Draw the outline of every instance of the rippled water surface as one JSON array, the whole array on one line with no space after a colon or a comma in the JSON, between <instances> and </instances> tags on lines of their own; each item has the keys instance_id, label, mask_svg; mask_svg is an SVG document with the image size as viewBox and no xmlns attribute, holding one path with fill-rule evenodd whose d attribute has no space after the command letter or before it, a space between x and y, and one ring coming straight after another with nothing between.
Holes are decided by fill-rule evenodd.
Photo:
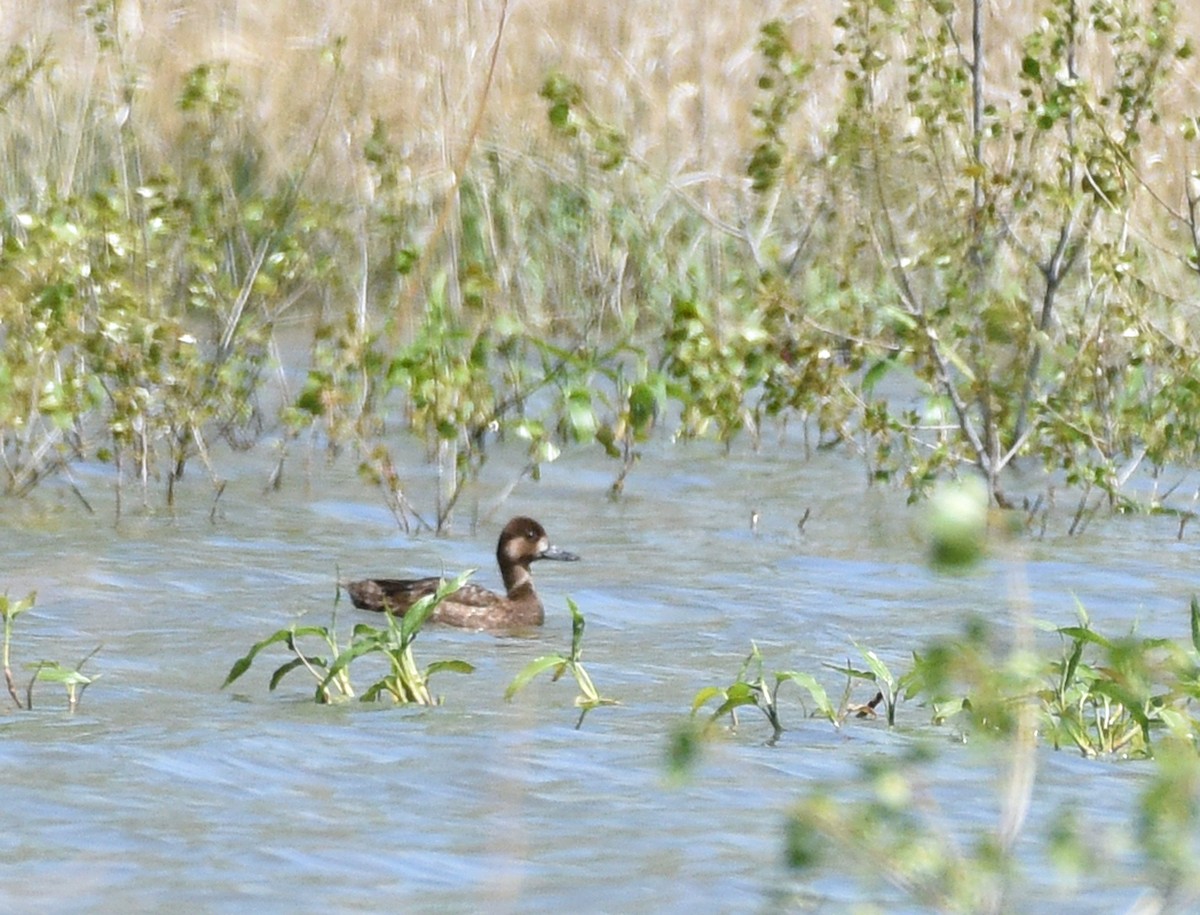
<instances>
[{"instance_id":1,"label":"rippled water surface","mask_svg":"<svg viewBox=\"0 0 1200 915\"><path fill-rule=\"evenodd\" d=\"M772 668L817 672L835 697L842 685L821 663L846 659L859 641L899 667L925 639L955 632L969 613L1006 618L1013 588L1027 587L1035 615L1061 625L1073 622L1078 599L1101 629L1186 637L1195 548L1167 519L1099 519L1082 537L1029 540L1021 562L996 557L966 576L938 576L925 565L915 511L896 493L863 489L861 468L832 454L804 463L787 447L728 456L707 446L662 450L637 467L620 502L606 498L613 467L587 454L568 455L495 505L520 465L495 457L446 538L404 535L348 464L305 471L298 461L282 492L264 496L262 455L221 465L230 481L210 520L208 485L190 478L179 510L113 514L102 475L79 481L97 506L88 516L70 494L46 490L0 517L5 587L13 598L37 589L35 610L18 620L15 663L47 656L70 662L102 643L88 669L101 675L73 717L47 683L39 687L35 712L0 714L4 825L0 833L0 911L575 911L736 912L802 908L832 912L865 900L899 911L889 890L849 883L834 872L799 880L782 866L782 816L814 783L832 781L851 791L861 761L930 739L948 744L931 771L930 794L950 828L968 830L995 821L997 761L927 725L921 708L901 706L902 728L853 720L841 731L805 717L795 697L782 699L788 732L772 747L764 721L745 713L739 731L707 751L687 783L671 784L663 764L667 733L686 716L697 689L731 681L754 639ZM350 704L319 708L298 673L269 693L267 677L283 653L262 658L232 689L218 690L233 661L255 641L294 620L325 625L333 605L335 575L479 570L475 580L495 587L494 540L505 519L521 512L541 518L556 543L583 555L584 562L535 567L549 616L544 632L514 639L431 628L417 642L418 661L461 657L478 666L475 675L442 674L432 684L445 703L434 710ZM1145 770L1139 764L1090 762L1042 748L1029 845L1061 806L1077 805L1114 842L1126 831ZM539 680L506 704L504 687L530 659L569 645L568 595L588 617L585 661L600 690L623 704L597 710L575 731L574 684ZM1055 888L1045 864L1033 859L1026 911L1120 910L1139 895L1137 872L1094 875L1095 896ZM423 467L412 479L414 503L427 505L432 481ZM342 633L356 621L379 621L340 604Z\"/></svg>"}]
</instances>

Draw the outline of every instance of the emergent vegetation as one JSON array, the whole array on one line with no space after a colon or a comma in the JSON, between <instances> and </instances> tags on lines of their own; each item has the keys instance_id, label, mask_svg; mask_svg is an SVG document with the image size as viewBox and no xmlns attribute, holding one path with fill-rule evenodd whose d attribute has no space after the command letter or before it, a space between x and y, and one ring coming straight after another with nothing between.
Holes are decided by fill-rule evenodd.
<instances>
[{"instance_id":1,"label":"emergent vegetation","mask_svg":"<svg viewBox=\"0 0 1200 915\"><path fill-rule=\"evenodd\" d=\"M60 683L66 691L68 712L75 712L84 691L95 679L84 674L81 669L99 650L99 646L81 659L73 668L67 668L57 661L45 659L25 664L26 668L32 671L23 693L19 690L11 665L13 630L16 618L34 607L36 593L30 593L24 598L17 600L10 599L7 594L0 595L0 618L3 622L2 662L6 688L12 702L17 709L32 710L35 684L39 682Z\"/></svg>"},{"instance_id":2,"label":"emergent vegetation","mask_svg":"<svg viewBox=\"0 0 1200 915\"><path fill-rule=\"evenodd\" d=\"M1181 23L1198 8L1171 0L1023 0L995 17L981 0L842 0L824 30L814 4L716 47L755 50L751 68L707 67L738 89L724 117L705 105L712 79L657 50L650 66L618 86L603 83L604 68L510 51L517 20L501 0L489 35L470 38L488 53L397 63L341 37L286 46L305 74L305 91L260 92L263 76L234 55L163 61L161 47L213 47L209 42L138 42L143 17L174 17L174 6L98 0L62 16L52 40L31 29L0 52L0 492L22 498L54 479L92 507L74 472L83 463L108 467L118 513L130 486L173 505L188 468L201 467L219 500L223 451L273 446L263 485L280 490L297 449L350 455L402 525L443 529L497 441L522 443L531 479L566 446L599 448L613 459L613 494L620 497L649 438L710 436L724 443L797 428L803 447L840 447L860 460L865 482L900 485L918 500L945 478L980 479L988 506L1045 505L1065 486L1074 494L1073 531L1098 509L1177 511L1180 536L1197 500L1166 506L1200 443L1200 341L1194 304L1200 272L1200 124L1192 46ZM1100 635L1083 617L1055 631L1061 653L1039 657L1026 621L1001 636L985 625L923 649L900 677L868 648L865 668L832 664L850 686L865 680L877 698L834 708L816 679L790 670L767 675L756 647L730 686L701 689L675 750L689 760L702 742L693 718L714 701L708 729L741 706L756 705L781 737L780 686L795 682L835 726L883 702L888 722L903 726L903 699L975 739L1005 738L1014 769L999 828L962 853L911 802L916 777L901 765L867 766L867 799L811 795L789 817L789 861L808 867L831 841L874 863L919 903L946 910L1001 911L1028 796L1035 736L1090 756L1158 756L1137 829L1162 911L1187 906L1197 814L1197 654L1170 641ZM230 669L228 686L273 644L291 651L270 684L301 668L314 678L319 703L355 696L349 670L367 655L387 665L362 698L429 704L432 673L471 668L459 660L416 666L412 641L449 584L418 610L339 640L335 626L288 626L258 643ZM533 660L509 686L509 697L544 670L572 673L582 715L604 700L579 661L584 620L575 607L572 651ZM63 681L72 707L89 681L78 671L40 663L22 699L8 664L12 623L33 598L3 603L5 679L14 704L29 707L33 681ZM412 496L396 440L402 431L421 441L441 480L431 507ZM934 558L953 565L979 554L951 528ZM538 97L545 113L539 128L515 116ZM384 71L385 92L366 92L361 73ZM429 3L400 16L407 24L444 12ZM446 72L452 60L482 61L482 72ZM396 84L397 66L438 88ZM50 3L9 10L19 24ZM1193 649L1200 648L1200 611L1193 605ZM682 130L676 111L701 111ZM671 87L650 105L655 79Z\"/></svg>"},{"instance_id":3,"label":"emergent vegetation","mask_svg":"<svg viewBox=\"0 0 1200 915\"><path fill-rule=\"evenodd\" d=\"M1040 628L1057 636L1063 648L1055 657L1016 650L983 620L974 620L960 637L941 639L914 653L911 668L897 677L872 649L856 646L868 665L864 670L848 663L824 665L845 677L844 696L836 709L814 674L792 670L775 672L769 684L763 673L763 658L755 645L732 684L726 687L707 686L694 695L692 716L714 700L721 700L709 719L711 725L727 714L736 728L736 709L745 706L759 707L773 728L772 744L785 733L778 694L783 683L796 682L814 703L811 713L802 703L802 712L841 727L849 716L869 717L881 703L887 724L897 726L897 712L903 701L916 701L933 725L955 725L960 736L1015 738L1027 711L1035 713L1035 731L1056 749L1072 748L1088 757L1148 758L1154 755L1155 746L1164 740L1190 744L1200 740L1200 600L1191 603L1192 646L1189 650L1171 638L1107 637L1094 629L1081 606L1077 625L1056 627L1044 623ZM855 681L868 683L877 696L866 703L850 701Z\"/></svg>"},{"instance_id":4,"label":"emergent vegetation","mask_svg":"<svg viewBox=\"0 0 1200 915\"><path fill-rule=\"evenodd\" d=\"M465 583L470 573L465 573L456 579L441 582L435 592L417 601L400 620L390 613L382 614L386 624L381 629L361 622L353 626L350 644L341 648L336 631L336 613L330 627L293 625L279 630L252 646L248 653L234 663L221 688L227 687L247 672L258 655L272 645L283 643L295 657L276 668L268 683L273 691L289 672L304 669L317 681L314 699L320 705L356 697L349 673L353 663L365 656L381 656L387 661L388 671L370 684L360 697L363 702L389 699L398 704L434 705L438 702L428 689L428 681L433 674L443 671L471 673L475 668L463 660L444 660L433 662L421 671L414 658L412 646L422 627L439 603ZM329 657L310 653L299 645L301 639L314 640L329 648Z\"/></svg>"},{"instance_id":5,"label":"emergent vegetation","mask_svg":"<svg viewBox=\"0 0 1200 915\"><path fill-rule=\"evenodd\" d=\"M572 641L569 655L555 654L539 657L530 662L518 673L505 691L505 699L511 701L517 693L542 672L553 669L552 681L556 681L569 671L580 691L574 702L581 712L574 728L579 729L589 711L600 706L617 704L616 700L601 696L582 663L582 640L585 627L585 618L574 601L568 598L568 604L572 617Z\"/></svg>"},{"instance_id":6,"label":"emergent vegetation","mask_svg":"<svg viewBox=\"0 0 1200 915\"><path fill-rule=\"evenodd\" d=\"M413 182L398 124L349 107L346 40L312 52L312 107L281 164L248 100L244 75L228 60L201 61L180 75L168 119L161 92L148 97L118 3L92 3L79 43L109 81L73 84L48 43L14 44L0 63L0 98L11 120L40 127L0 135L10 173L0 221L0 457L5 492L24 495L51 476L71 483L77 462L102 461L114 467L119 511L124 485L161 486L169 503L188 465L200 461L220 497L220 459L213 446L250 448L267 435L277 448L265 481L278 488L298 440L352 455L403 525L443 526L497 439L524 441L531 477L565 445L598 445L617 462L613 490L619 494L649 435L759 437L768 423L799 423L805 437L859 454L868 480L900 482L917 498L942 476L979 475L994 503L1008 504L1014 463L1047 471L1022 478L1020 495L1033 500L1065 484L1079 495L1076 523L1103 500L1117 508L1160 507L1164 492L1128 484L1194 462L1200 423L1195 314L1200 197L1158 166L1157 151L1169 138L1180 162L1200 140L1192 114L1168 107L1192 54L1174 1L1032 0L1024 33L988 19L984 4L848 1L824 44L799 45L793 23L773 19L759 28L756 91L740 153L744 173L703 190L665 176L637 136L581 79L560 68L539 78L549 137L521 154L483 132L511 22L500 12L467 134L439 191ZM442 477L432 513L412 501L390 432L399 423L423 440ZM307 360L292 343L279 335L295 325L311 328ZM52 119L63 110L82 110L90 127ZM36 136L47 155L21 154Z\"/></svg>"},{"instance_id":7,"label":"emergent vegetation","mask_svg":"<svg viewBox=\"0 0 1200 915\"><path fill-rule=\"evenodd\" d=\"M773 673L774 683L768 684L764 678L763 659L756 644L752 648L733 683L726 687L709 686L699 691L694 698L692 708L693 717L712 700L721 700L711 715L709 724L728 714L734 727L738 724L737 709L744 706L755 706L761 710L773 728L772 742L777 741L785 729L779 716L778 697L780 687L787 682L795 682L807 691L815 705L817 714L838 725L844 716L833 708L825 690L810 674L793 671L777 671Z\"/></svg>"}]
</instances>

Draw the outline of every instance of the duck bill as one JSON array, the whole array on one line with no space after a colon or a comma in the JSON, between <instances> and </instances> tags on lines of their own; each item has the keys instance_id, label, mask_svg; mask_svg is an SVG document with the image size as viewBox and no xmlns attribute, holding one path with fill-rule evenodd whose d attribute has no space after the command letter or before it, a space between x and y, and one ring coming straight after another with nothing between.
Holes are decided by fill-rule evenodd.
<instances>
[{"instance_id":1,"label":"duck bill","mask_svg":"<svg viewBox=\"0 0 1200 915\"><path fill-rule=\"evenodd\" d=\"M576 554L553 546L550 546L537 555L537 559L545 559L563 561L576 561L580 560L580 556Z\"/></svg>"}]
</instances>

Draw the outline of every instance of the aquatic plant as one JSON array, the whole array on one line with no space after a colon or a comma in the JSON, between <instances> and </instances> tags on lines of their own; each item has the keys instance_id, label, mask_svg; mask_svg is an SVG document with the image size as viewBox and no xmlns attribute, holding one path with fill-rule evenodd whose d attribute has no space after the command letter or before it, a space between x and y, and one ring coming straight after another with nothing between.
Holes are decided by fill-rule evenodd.
<instances>
[{"instance_id":1,"label":"aquatic plant","mask_svg":"<svg viewBox=\"0 0 1200 915\"><path fill-rule=\"evenodd\" d=\"M413 165L423 147L347 83L353 43L337 36L307 53L321 99L283 127L258 117L247 73L231 60L200 60L148 84L116 3L94 3L55 40L79 44L110 78L72 84L63 57L32 40L0 56L6 215L0 225L0 488L19 496L89 460L114 465L119 508L123 482L162 486L169 505L187 467L200 462L217 501L223 489L217 443L244 450L268 438L275 448L267 485L280 487L295 443L305 437L332 457L348 450L401 524L443 528L496 441L523 442L530 479L566 445L599 447L616 462L612 491L619 496L650 436L759 439L772 421L859 454L869 481L894 481L919 499L939 480L977 472L992 503L1018 502L1005 488L1016 461L1042 467L1046 488L1063 480L1079 494L1074 530L1102 503L1117 510L1162 509L1160 494L1128 495L1132 475L1195 462L1200 388L1188 381L1200 347L1173 300L1186 298L1200 253L1200 196L1166 190L1147 150L1161 145L1175 68L1192 54L1173 1L1093 5L1033 0L1037 15L1006 25L1016 62L993 50L981 6L853 0L842 9L827 41L780 18L758 27L755 92L725 119L750 125L722 154L742 171L684 180L694 163L652 161L644 121L607 102L606 87L563 66L534 80L546 107L534 148L482 134L483 113L501 100L493 76L512 24L501 10L465 141L449 157L449 180L418 180L414 171L443 171L446 157ZM400 425L424 443L439 472L432 512L415 503L388 431ZM280 322L303 318L309 335L282 366ZM1170 141L1192 155L1200 136L1192 117ZM390 104L411 104L422 90L387 87ZM830 55L841 81L813 83ZM84 111L88 132L55 113Z\"/></svg>"},{"instance_id":2,"label":"aquatic plant","mask_svg":"<svg viewBox=\"0 0 1200 915\"><path fill-rule=\"evenodd\" d=\"M1010 651L983 619L971 619L961 636L936 639L913 653L911 667L897 675L872 648L856 645L867 667L845 662L822 665L846 677L845 697L837 710L814 675L794 670L776 671L768 683L760 651L755 644L731 685L704 687L694 695L691 716L716 700L709 724L728 714L736 728L738 708L751 705L763 712L778 738L784 730L778 692L786 681L801 686L815 706L814 714L840 726L848 716L869 717L882 702L888 726L898 726L897 713L903 702L917 702L935 725L956 725L964 736L1011 738L1020 727L1025 709L1036 711L1037 732L1057 749L1072 745L1084 756L1150 757L1161 740L1200 741L1200 600L1193 598L1190 609L1193 637L1189 648L1170 638L1109 637L1094 630L1082 605L1078 607L1079 622L1072 626L1041 625L1063 641L1060 656ZM855 681L868 682L877 693L868 703L851 703L850 696Z\"/></svg>"},{"instance_id":3,"label":"aquatic plant","mask_svg":"<svg viewBox=\"0 0 1200 915\"><path fill-rule=\"evenodd\" d=\"M860 654L867 663L867 669L856 668L847 660L844 665L826 664L825 666L845 675L847 679L847 694L853 681L858 680L869 682L878 689L876 697L866 704L848 708L858 717L866 717L872 714L879 703L883 702L886 720L890 727L895 724L895 714L900 691L903 689L907 678L897 678L874 650L856 644Z\"/></svg>"},{"instance_id":4,"label":"aquatic plant","mask_svg":"<svg viewBox=\"0 0 1200 915\"><path fill-rule=\"evenodd\" d=\"M7 691L17 709L33 710L34 685L39 682L59 683L65 688L67 696L67 707L69 712L75 712L84 691L95 679L82 673L83 666L100 650L99 646L81 659L73 668L67 668L57 661L45 659L25 665L32 673L24 691L24 699L19 693L11 666L11 652L13 629L16 618L33 607L36 599L36 592L32 592L20 600L11 600L7 594L0 595L0 617L3 621L2 663Z\"/></svg>"},{"instance_id":5,"label":"aquatic plant","mask_svg":"<svg viewBox=\"0 0 1200 915\"><path fill-rule=\"evenodd\" d=\"M874 759L863 763L852 796L843 796L831 787L816 786L787 811L784 829L785 862L800 876L828 867L842 871L861 883L886 882L897 888L904 897L935 912L1001 912L1006 891L1016 869L1010 842L981 829L970 842L959 842L941 827L938 807L920 777L921 765L928 761L928 751L919 748L899 759ZM842 862L871 861L868 868Z\"/></svg>"},{"instance_id":6,"label":"aquatic plant","mask_svg":"<svg viewBox=\"0 0 1200 915\"><path fill-rule=\"evenodd\" d=\"M927 770L935 752L934 744L905 742L901 754L880 754L860 763L860 774L846 783L809 785L785 813L783 844L787 863L799 879L831 873L858 883L887 882L909 901L940 912L1008 912L1024 881L1018 848L1033 799L1039 739L1056 749L1075 747L1086 758L1151 759L1152 773L1139 791L1134 841L1146 864L1147 895L1165 912L1194 906L1200 876L1195 857L1195 831L1200 819L1200 717L1200 598L1190 602L1190 647L1172 639L1105 636L1094 629L1081 606L1077 626L1041 627L1062 640L1061 653L1036 653L1002 638L982 619L972 620L961 637L938 639L914 654L912 668L897 677L872 650L859 646L868 667L825 665L881 691L866 707L845 701L836 717L814 679L819 713L839 724L887 699L889 726L907 727L895 714L901 700L920 702L935 726L954 725L962 741L985 741L1001 761L994 791L998 813L992 825L948 828L955 815L940 804ZM763 677L761 656L754 649L732 686L698 691L690 718L673 731L667 750L667 770L676 782L693 776L705 746L706 729L695 727L696 712L715 698L722 701L707 723L748 704L760 708L774 728L773 744L782 731L778 687L789 678L807 685L796 672L777 673L772 687ZM1104 856L1078 810L1065 810L1051 817L1043 841L1051 863L1067 879L1102 868ZM870 869L849 862L872 861Z\"/></svg>"},{"instance_id":7,"label":"aquatic plant","mask_svg":"<svg viewBox=\"0 0 1200 915\"><path fill-rule=\"evenodd\" d=\"M834 709L825 690L811 674L794 671L774 671L772 684L767 683L764 676L764 661L756 644L752 643L751 651L743 663L734 681L726 687L710 686L699 690L693 699L691 713L694 718L701 709L714 700L721 700L709 718L709 725L728 713L735 730L738 724L737 708L751 705L761 710L774 730L771 742L777 741L784 731L779 712L778 697L781 686L787 682L795 682L804 689L815 704L817 716L824 717L838 727L844 716Z\"/></svg>"},{"instance_id":8,"label":"aquatic plant","mask_svg":"<svg viewBox=\"0 0 1200 915\"><path fill-rule=\"evenodd\" d=\"M361 697L364 702L390 698L398 704L434 705L438 702L428 688L428 680L437 672L472 673L474 666L462 660L441 660L430 663L422 671L414 659L413 644L423 625L441 601L465 584L471 573L467 572L455 579L441 581L435 592L420 599L400 618L384 612L385 626L381 628L361 623L354 625L349 643L342 648L336 633L336 610L331 626L288 626L254 644L246 654L234 662L221 688L227 687L248 671L258 655L269 646L282 643L295 657L276 668L268 683L272 692L288 673L297 670L307 671L317 682L313 700L319 704L356 697L350 677L351 667L359 658L383 655L389 666L389 672L366 687ZM301 640L315 641L329 648L330 656L314 654L301 646Z\"/></svg>"},{"instance_id":9,"label":"aquatic plant","mask_svg":"<svg viewBox=\"0 0 1200 915\"><path fill-rule=\"evenodd\" d=\"M940 639L915 654L912 670L903 678L906 695L929 707L934 723L955 723L976 737L1013 736L1023 708L1036 712L1037 732L1056 748L1073 747L1085 756L1150 757L1162 741L1195 741L1200 735L1200 714L1196 706L1200 693L1200 605L1194 597L1190 606L1193 638L1187 648L1176 639L1105 635L1093 629L1084 606L1077 606L1078 623L1071 626L1041 626L1061 639L1062 649L1058 657L1006 651L985 622L973 621L961 637Z\"/></svg>"},{"instance_id":10,"label":"aquatic plant","mask_svg":"<svg viewBox=\"0 0 1200 915\"><path fill-rule=\"evenodd\" d=\"M505 701L512 701L516 694L540 674L548 670L554 670L551 679L554 683L567 672L573 677L580 691L573 704L581 711L574 728L580 729L587 713L596 707L618 704L616 700L602 696L598 691L582 662L582 642L585 626L585 618L574 601L568 597L567 603L572 615L572 639L570 652L566 654L552 654L539 657L528 663L513 679L504 692Z\"/></svg>"},{"instance_id":11,"label":"aquatic plant","mask_svg":"<svg viewBox=\"0 0 1200 915\"><path fill-rule=\"evenodd\" d=\"M1195 707L1200 695L1200 603L1195 596L1190 603L1191 631L1190 650L1170 638L1105 637L1093 629L1083 607L1079 606L1079 624L1054 630L1063 640L1063 655L1054 667L1061 675L1039 694L1055 746L1071 743L1087 756L1121 754L1135 756L1154 755L1155 747L1169 737L1187 745L1200 738L1200 718ZM1095 657L1088 657L1088 647L1094 648Z\"/></svg>"},{"instance_id":12,"label":"aquatic plant","mask_svg":"<svg viewBox=\"0 0 1200 915\"><path fill-rule=\"evenodd\" d=\"M783 828L784 859L799 880L830 876L864 885L888 883L902 899L933 911L992 913L1012 911L1018 899L1028 898L1028 874L1021 849L1035 843L1044 851L1033 859L1068 887L1135 853L1143 866L1139 901L1157 911L1185 911L1195 907L1200 870L1195 861L1195 834L1200 821L1200 762L1193 742L1170 739L1161 743L1150 772L1133 799L1135 823L1121 841L1119 852L1106 848L1087 819L1086 807L1065 806L1049 816L1043 835L1028 836L1027 820L1037 768L1026 744L1012 743L1003 749L998 777L982 787L976 806L997 808L993 821L963 828L952 809L938 800L936 779L928 769L935 753L929 745L918 746L897 757L878 756L864 762L847 785L827 783L810 786L786 812ZM866 859L872 867L856 865Z\"/></svg>"}]
</instances>

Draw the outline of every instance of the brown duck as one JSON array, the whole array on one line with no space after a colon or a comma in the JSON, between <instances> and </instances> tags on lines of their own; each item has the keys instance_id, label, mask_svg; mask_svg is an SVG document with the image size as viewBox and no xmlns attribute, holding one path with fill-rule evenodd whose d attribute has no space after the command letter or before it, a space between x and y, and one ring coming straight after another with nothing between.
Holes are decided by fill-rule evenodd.
<instances>
[{"instance_id":1,"label":"brown duck","mask_svg":"<svg viewBox=\"0 0 1200 915\"><path fill-rule=\"evenodd\" d=\"M542 525L529 517L516 517L509 521L499 536L496 557L507 593L502 595L475 584L467 584L442 600L430 617L431 621L468 629L492 630L538 626L544 622L544 607L534 588L530 565L534 561L543 559L577 561L579 556L552 546ZM435 592L440 582L438 576L416 579L369 579L342 583L355 607L373 611L388 611L402 617L419 599Z\"/></svg>"}]
</instances>

